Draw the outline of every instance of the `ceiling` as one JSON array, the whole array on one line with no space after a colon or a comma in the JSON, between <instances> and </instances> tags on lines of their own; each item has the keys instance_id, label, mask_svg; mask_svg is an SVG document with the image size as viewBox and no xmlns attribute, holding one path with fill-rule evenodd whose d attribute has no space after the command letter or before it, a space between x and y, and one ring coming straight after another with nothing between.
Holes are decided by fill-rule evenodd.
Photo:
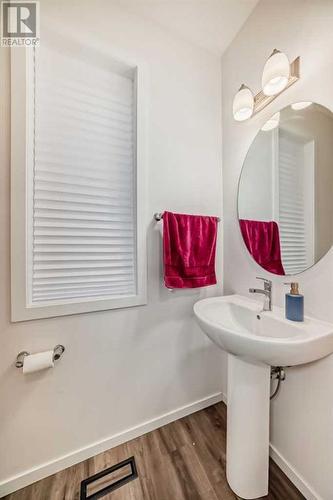
<instances>
[{"instance_id":1,"label":"ceiling","mask_svg":"<svg viewBox=\"0 0 333 500\"><path fill-rule=\"evenodd\" d=\"M143 16L158 23L172 32L194 44L213 52L217 54L222 54L240 29L258 2L258 0L118 0L118 3L125 7L132 12Z\"/></svg>"}]
</instances>

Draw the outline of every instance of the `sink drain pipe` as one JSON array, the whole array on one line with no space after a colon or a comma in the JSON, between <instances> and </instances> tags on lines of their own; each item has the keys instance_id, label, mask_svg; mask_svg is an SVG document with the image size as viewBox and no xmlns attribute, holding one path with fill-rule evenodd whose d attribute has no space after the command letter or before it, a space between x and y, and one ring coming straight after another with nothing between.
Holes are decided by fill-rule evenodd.
<instances>
[{"instance_id":1,"label":"sink drain pipe","mask_svg":"<svg viewBox=\"0 0 333 500\"><path fill-rule=\"evenodd\" d=\"M285 371L283 367L271 367L271 374L270 376L272 380L277 380L277 384L275 389L273 393L270 397L270 400L274 399L280 390L281 382L285 380L286 376Z\"/></svg>"}]
</instances>

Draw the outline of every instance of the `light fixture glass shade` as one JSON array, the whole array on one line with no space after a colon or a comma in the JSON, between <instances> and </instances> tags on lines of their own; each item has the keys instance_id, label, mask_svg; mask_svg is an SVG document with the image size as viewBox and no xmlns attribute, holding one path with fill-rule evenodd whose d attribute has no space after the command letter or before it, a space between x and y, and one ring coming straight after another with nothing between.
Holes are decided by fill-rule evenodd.
<instances>
[{"instance_id":1,"label":"light fixture glass shade","mask_svg":"<svg viewBox=\"0 0 333 500\"><path fill-rule=\"evenodd\" d=\"M313 103L309 101L300 101L302 102L293 103L291 106L292 109L295 110L300 110L304 109L308 107Z\"/></svg>"},{"instance_id":2,"label":"light fixture glass shade","mask_svg":"<svg viewBox=\"0 0 333 500\"><path fill-rule=\"evenodd\" d=\"M266 122L262 127L261 130L264 131L268 131L272 130L278 126L280 121L280 112L278 112L275 114L268 120Z\"/></svg>"},{"instance_id":3,"label":"light fixture glass shade","mask_svg":"<svg viewBox=\"0 0 333 500\"><path fill-rule=\"evenodd\" d=\"M236 121L243 121L248 119L252 116L254 108L254 98L253 94L249 88L244 85L242 85L239 90L236 94L233 101L233 116Z\"/></svg>"},{"instance_id":4,"label":"light fixture glass shade","mask_svg":"<svg viewBox=\"0 0 333 500\"><path fill-rule=\"evenodd\" d=\"M275 49L272 54L266 62L263 70L262 81L262 85L263 93L268 96L272 96L277 94L281 92L286 86L288 82L290 75L290 64L287 55Z\"/></svg>"}]
</instances>

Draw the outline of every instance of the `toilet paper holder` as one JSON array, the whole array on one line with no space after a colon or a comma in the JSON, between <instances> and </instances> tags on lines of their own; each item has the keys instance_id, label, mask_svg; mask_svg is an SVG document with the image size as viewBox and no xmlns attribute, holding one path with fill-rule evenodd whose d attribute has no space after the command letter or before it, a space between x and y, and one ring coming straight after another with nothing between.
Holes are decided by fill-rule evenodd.
<instances>
[{"instance_id":1,"label":"toilet paper holder","mask_svg":"<svg viewBox=\"0 0 333 500\"><path fill-rule=\"evenodd\" d=\"M30 355L30 353L26 351L22 351L17 355L15 365L18 369L23 367L24 359L25 357ZM59 360L65 350L64 346L59 344L54 347L53 352L53 361Z\"/></svg>"}]
</instances>

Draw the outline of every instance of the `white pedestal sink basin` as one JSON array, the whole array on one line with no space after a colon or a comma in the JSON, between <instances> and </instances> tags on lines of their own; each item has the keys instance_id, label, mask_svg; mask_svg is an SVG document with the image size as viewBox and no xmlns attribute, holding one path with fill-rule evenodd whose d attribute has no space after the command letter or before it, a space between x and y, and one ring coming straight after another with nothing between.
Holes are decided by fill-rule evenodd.
<instances>
[{"instance_id":1,"label":"white pedestal sink basin","mask_svg":"<svg viewBox=\"0 0 333 500\"><path fill-rule=\"evenodd\" d=\"M321 358L333 352L333 324L307 317L301 324L284 319L284 309L274 307L272 311L262 311L262 304L254 300L238 295L204 299L194 304L194 313L202 329L213 342L228 353L228 407L227 430L227 479L234 492L243 499L259 498L268 494L269 425L270 387L270 366L290 366L307 363Z\"/></svg>"}]
</instances>

